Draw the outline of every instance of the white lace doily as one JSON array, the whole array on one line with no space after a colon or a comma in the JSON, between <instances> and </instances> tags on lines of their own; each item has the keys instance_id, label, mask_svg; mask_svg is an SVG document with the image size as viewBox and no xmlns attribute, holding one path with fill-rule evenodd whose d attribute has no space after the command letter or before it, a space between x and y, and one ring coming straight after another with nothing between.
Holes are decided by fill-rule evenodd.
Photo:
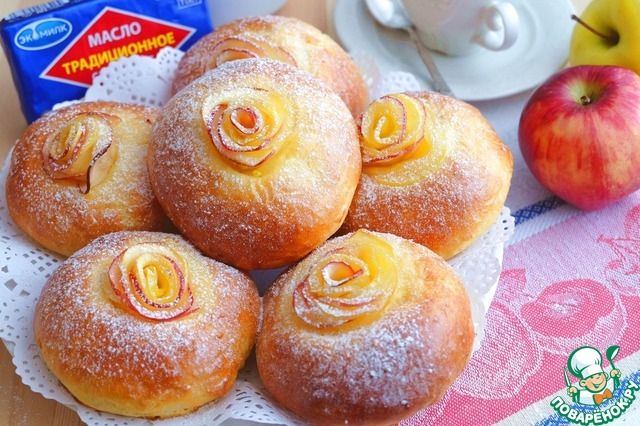
<instances>
[{"instance_id":1,"label":"white lace doily","mask_svg":"<svg viewBox=\"0 0 640 426\"><path fill-rule=\"evenodd\" d=\"M250 359L241 371L234 387L225 397L206 405L191 415L156 422L102 413L79 404L58 381L44 364L34 340L32 324L34 309L42 287L51 273L61 262L63 258L44 249L24 234L12 221L6 208L5 185L10 159L10 154L0 174L0 242L3 254L0 264L0 336L12 353L17 373L32 390L61 403L76 411L85 423L98 426L119 425L208 425L219 424L228 419L247 420L270 424L302 424L293 415L280 408L270 399L259 378L254 360ZM157 59L145 57L123 58L102 70L87 93L85 100L104 99L143 103L160 107L167 100L173 75L182 52L169 48L160 52ZM472 300L476 338L474 349L478 348L484 335L485 315L493 297L501 269L502 251L504 244L514 231L514 221L505 207L499 218L490 230L464 252L452 259L450 263L463 279ZM374 98L386 93L420 89L416 79L405 73L381 75L370 60L358 58ZM262 288L268 285L275 275L272 271L253 274Z\"/></svg>"}]
</instances>

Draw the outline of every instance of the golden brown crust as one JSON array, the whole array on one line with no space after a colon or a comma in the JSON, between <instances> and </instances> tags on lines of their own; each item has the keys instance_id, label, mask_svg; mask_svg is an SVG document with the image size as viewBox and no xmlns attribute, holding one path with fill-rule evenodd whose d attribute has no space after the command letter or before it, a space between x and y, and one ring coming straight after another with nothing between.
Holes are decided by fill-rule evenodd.
<instances>
[{"instance_id":1,"label":"golden brown crust","mask_svg":"<svg viewBox=\"0 0 640 426\"><path fill-rule=\"evenodd\" d=\"M15 223L30 236L49 249L68 256L100 235L122 230L160 230L166 218L151 189L146 163L147 146L152 124L157 114L157 109L136 105L111 102L87 102L73 105L47 114L29 126L14 148L6 186L7 207ZM83 194L77 181L65 179L54 179L44 166L43 147L71 120L82 115L107 117L117 149L115 161L102 182L92 186L87 194Z\"/></svg>"},{"instance_id":2,"label":"golden brown crust","mask_svg":"<svg viewBox=\"0 0 640 426\"><path fill-rule=\"evenodd\" d=\"M339 228L346 214L360 175L361 164L355 124L349 112L336 94L312 76L284 63L262 59L248 59L226 63L210 72L173 97L162 111L155 125L149 155L149 169L153 187L163 208L182 233L207 255L243 269L265 269L283 266L299 259L323 242ZM224 147L245 142L230 122L253 114L255 123L262 123L257 132L246 137L260 145L247 151L248 145L236 146L231 150Z\"/></svg>"},{"instance_id":3,"label":"golden brown crust","mask_svg":"<svg viewBox=\"0 0 640 426\"><path fill-rule=\"evenodd\" d=\"M35 336L44 361L67 389L81 402L95 409L128 416L162 418L185 414L225 394L231 387L253 345L260 312L260 301L254 284L247 275L201 255L181 237L169 234L142 232L120 232L101 237L65 261L53 274L44 288L35 311L34 326ZM109 274L110 265L123 250L141 243L152 243L166 246L184 260L184 268L188 273L188 284L193 296L193 311L174 319L163 321L154 321L131 312L113 292Z\"/></svg>"},{"instance_id":4,"label":"golden brown crust","mask_svg":"<svg viewBox=\"0 0 640 426\"><path fill-rule=\"evenodd\" d=\"M408 169L415 176L422 174L420 179L408 185L396 185L383 183L364 168L358 188L341 232L346 233L362 228L395 234L422 244L447 259L462 251L491 226L499 215L509 190L513 167L512 155L487 121L476 108L462 101L435 93L423 92L409 95L422 101L427 112L427 137L432 136L434 148L424 158L416 160ZM444 147L437 155L438 146ZM442 157L434 159L442 153Z\"/></svg>"},{"instance_id":5,"label":"golden brown crust","mask_svg":"<svg viewBox=\"0 0 640 426\"><path fill-rule=\"evenodd\" d=\"M441 258L422 246L392 235L361 231L328 241L304 260L277 279L264 298L262 323L258 336L256 351L259 373L266 388L283 405L306 419L319 424L387 424L397 422L438 401L463 369L470 357L474 336L469 298L462 283L455 273ZM325 303L337 286L332 286L318 297L318 286L304 296L296 296L311 272L328 256L335 256L344 247L354 247L354 235L368 238L360 245L367 248L361 258L373 259L378 255L390 260L384 271L371 274L368 286L354 285L360 293L356 296L345 290L323 314L332 319L307 316L306 306ZM388 292L383 307L366 311L377 290ZM331 326L323 320L332 321L349 310L353 311L355 305L362 315L351 315L348 322ZM390 270L396 271L381 282L375 275L384 275ZM379 244L382 248L379 254L367 251ZM381 264L377 260L370 267Z\"/></svg>"},{"instance_id":6,"label":"golden brown crust","mask_svg":"<svg viewBox=\"0 0 640 426\"><path fill-rule=\"evenodd\" d=\"M238 49L248 49L258 56L287 61L321 80L338 93L355 117L361 112L367 101L367 89L359 69L343 49L328 36L307 23L294 18L277 16L266 16L240 19L219 27L212 33L202 38L189 49L181 59L173 85L174 94L202 75L207 71L216 67L216 47L221 43L234 38L239 38L251 44L238 45Z\"/></svg>"}]
</instances>

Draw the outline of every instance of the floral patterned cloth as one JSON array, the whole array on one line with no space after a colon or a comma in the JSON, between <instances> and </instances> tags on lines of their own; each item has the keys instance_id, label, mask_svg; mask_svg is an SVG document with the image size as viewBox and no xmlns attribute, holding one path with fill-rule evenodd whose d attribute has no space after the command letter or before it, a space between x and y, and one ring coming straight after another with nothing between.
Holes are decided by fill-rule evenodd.
<instances>
[{"instance_id":1,"label":"floral patterned cloth","mask_svg":"<svg viewBox=\"0 0 640 426\"><path fill-rule=\"evenodd\" d=\"M527 95L523 95L500 103L479 105L514 152L515 163L512 190L507 203L516 213L516 233L505 250L503 270L496 294L487 315L486 337L466 368L439 403L405 421L403 425L451 425L528 424L555 425L572 423L555 411L551 404L554 397L560 396L578 411L589 412L591 408L572 403L567 394L564 372L570 353L581 346L593 346L603 354L602 368L609 373L612 368L604 356L606 348L616 345L621 348L614 362L621 371L622 386L633 378L640 377L640 272L640 191L598 212L581 212L547 193L530 175L519 153L516 137L518 117ZM640 424L639 401L612 423ZM579 378L568 375L572 385L578 386ZM618 393L599 409L615 403Z\"/></svg>"}]
</instances>

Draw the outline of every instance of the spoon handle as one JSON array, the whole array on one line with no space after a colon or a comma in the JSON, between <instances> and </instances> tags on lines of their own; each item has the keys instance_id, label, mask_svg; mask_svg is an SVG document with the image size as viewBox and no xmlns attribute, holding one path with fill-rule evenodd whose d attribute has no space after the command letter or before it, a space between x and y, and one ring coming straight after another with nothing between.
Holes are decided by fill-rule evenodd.
<instances>
[{"instance_id":1,"label":"spoon handle","mask_svg":"<svg viewBox=\"0 0 640 426\"><path fill-rule=\"evenodd\" d=\"M418 51L432 78L434 90L435 91L448 96L454 97L454 94L448 85L434 62L430 52L427 49L420 40L414 27L410 25L407 29L413 42L417 47Z\"/></svg>"}]
</instances>

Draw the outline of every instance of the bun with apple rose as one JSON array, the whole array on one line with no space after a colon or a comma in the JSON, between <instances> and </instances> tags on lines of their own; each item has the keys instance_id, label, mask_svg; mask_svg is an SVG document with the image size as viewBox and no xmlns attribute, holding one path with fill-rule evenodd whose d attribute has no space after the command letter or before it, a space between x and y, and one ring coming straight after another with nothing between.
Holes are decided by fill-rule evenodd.
<instances>
[{"instance_id":1,"label":"bun with apple rose","mask_svg":"<svg viewBox=\"0 0 640 426\"><path fill-rule=\"evenodd\" d=\"M263 302L263 317L256 345L257 366L263 383L276 400L305 419L317 424L393 424L438 401L465 366L471 353L474 336L469 297L461 280L444 260L423 246L393 235L361 230L330 240L277 279L265 296Z\"/></svg>"},{"instance_id":2,"label":"bun with apple rose","mask_svg":"<svg viewBox=\"0 0 640 426\"><path fill-rule=\"evenodd\" d=\"M500 214L509 189L513 166L512 155L487 121L476 108L462 101L433 92L417 92L387 95L370 104L359 119L359 132L363 161L362 177L341 232L351 232L361 228L395 234L422 244L447 259L462 251L490 227Z\"/></svg>"},{"instance_id":3,"label":"bun with apple rose","mask_svg":"<svg viewBox=\"0 0 640 426\"><path fill-rule=\"evenodd\" d=\"M368 96L366 86L358 68L346 52L328 36L309 24L294 18L275 16L264 16L239 19L222 26L201 39L188 50L180 61L172 88L175 93L206 72L230 61L251 58L270 58L290 64L310 73L324 82L337 93L347 105L354 116L358 115L366 104Z\"/></svg>"},{"instance_id":4,"label":"bun with apple rose","mask_svg":"<svg viewBox=\"0 0 640 426\"><path fill-rule=\"evenodd\" d=\"M97 410L128 416L151 418L163 418L186 414L226 393L232 386L253 346L260 313L260 301L255 285L249 276L230 267L203 256L179 235L147 232L119 232L100 237L67 259L51 276L42 291L35 310L34 333L42 358L53 373L78 401Z\"/></svg>"},{"instance_id":5,"label":"bun with apple rose","mask_svg":"<svg viewBox=\"0 0 640 426\"><path fill-rule=\"evenodd\" d=\"M174 96L163 109L154 127L149 156L149 167L152 184L162 206L181 232L207 255L242 269L266 269L280 267L302 258L338 230L347 212L362 169L355 122L344 104L337 95L310 74L278 61L262 59L247 59L227 63L211 71Z\"/></svg>"},{"instance_id":6,"label":"bun with apple rose","mask_svg":"<svg viewBox=\"0 0 640 426\"><path fill-rule=\"evenodd\" d=\"M153 122L157 114L157 109L133 104L100 101L75 104L46 114L29 126L14 148L6 184L6 196L9 213L17 225L35 240L50 250L68 256L99 236L121 230L159 230L167 220L151 189L146 162L147 148Z\"/></svg>"}]
</instances>

